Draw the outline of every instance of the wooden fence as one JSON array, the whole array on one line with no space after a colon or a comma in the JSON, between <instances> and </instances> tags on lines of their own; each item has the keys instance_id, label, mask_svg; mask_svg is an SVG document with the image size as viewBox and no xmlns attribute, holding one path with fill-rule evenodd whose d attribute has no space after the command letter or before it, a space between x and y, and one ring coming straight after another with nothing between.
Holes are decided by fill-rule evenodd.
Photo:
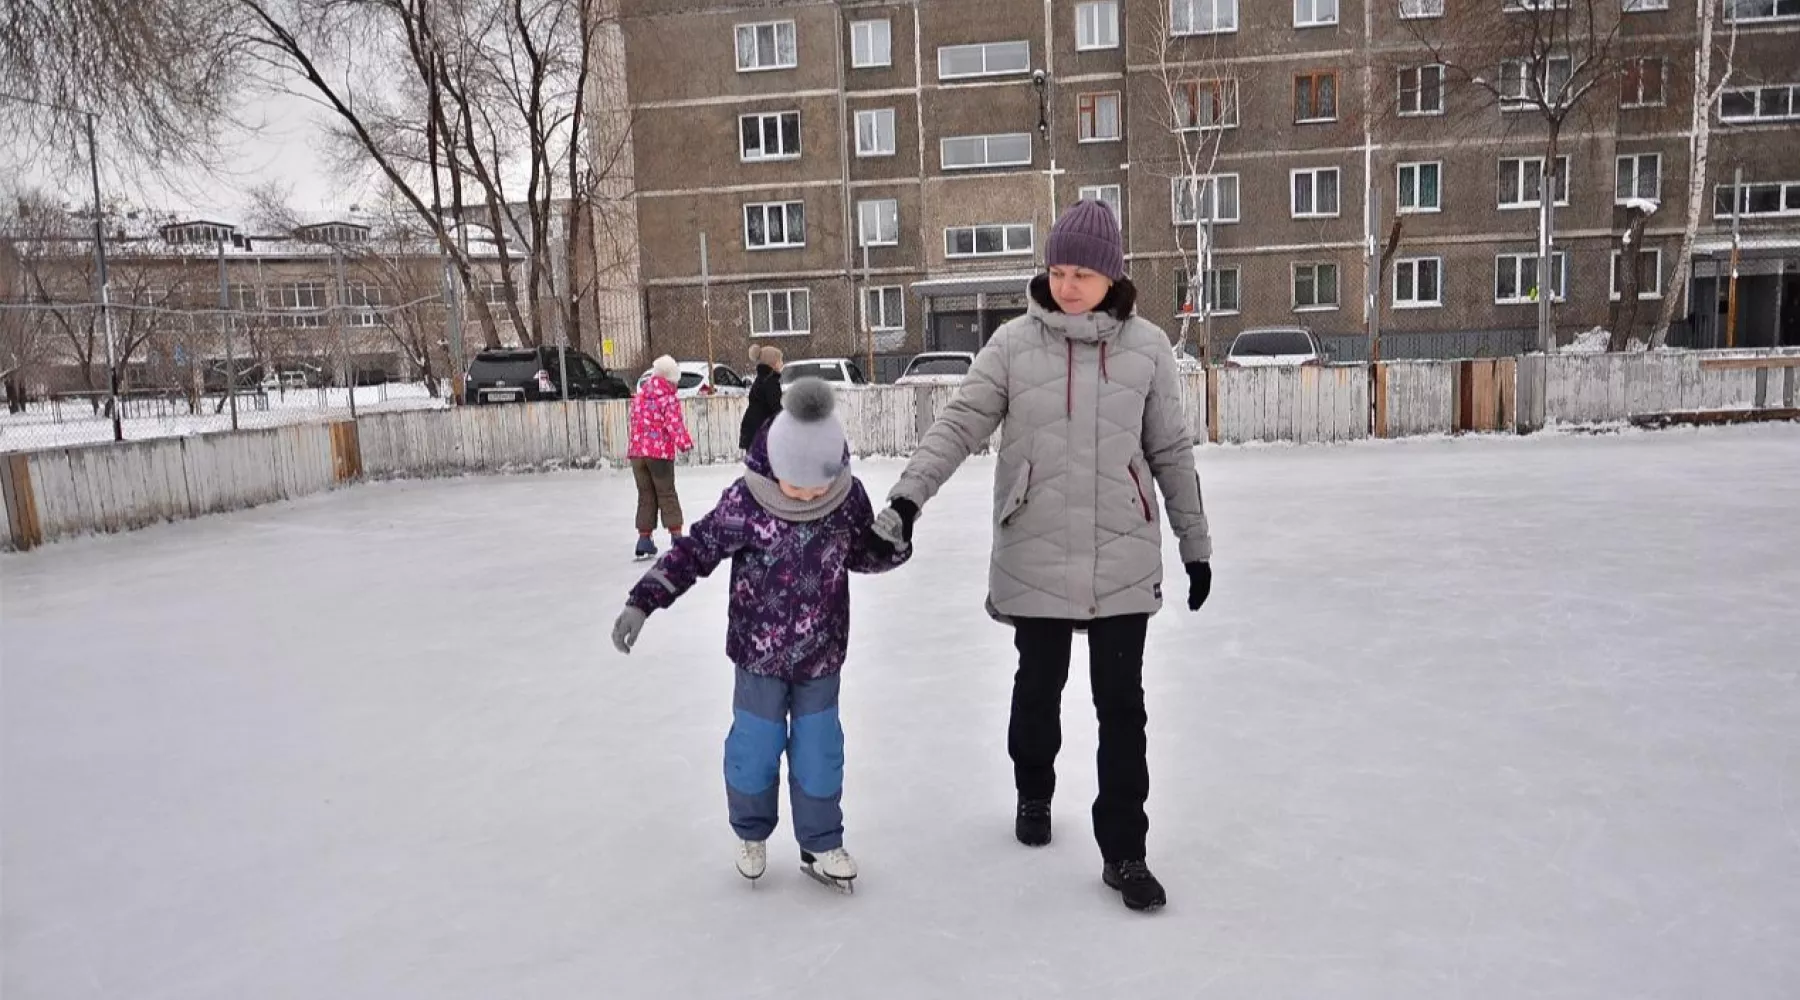
<instances>
[{"instance_id":1,"label":"wooden fence","mask_svg":"<svg viewBox=\"0 0 1800 1000\"><path fill-rule=\"evenodd\" d=\"M629 403L586 401L378 413L349 421L0 455L0 548L25 548L83 533L122 530L297 497L367 478L444 475L622 463L627 453ZM1330 443L1368 438L1473 432L1526 432L1548 424L1607 424L1668 412L1794 408L1800 384L1800 351L1733 354L1672 353L1505 358L1468 361L1409 361L1328 367L1216 369L1182 375L1182 409L1196 441ZM955 391L950 387L874 387L840 392L838 412L857 455L908 456ZM683 461L695 463L737 462L743 398L683 401L695 448Z\"/></svg>"}]
</instances>

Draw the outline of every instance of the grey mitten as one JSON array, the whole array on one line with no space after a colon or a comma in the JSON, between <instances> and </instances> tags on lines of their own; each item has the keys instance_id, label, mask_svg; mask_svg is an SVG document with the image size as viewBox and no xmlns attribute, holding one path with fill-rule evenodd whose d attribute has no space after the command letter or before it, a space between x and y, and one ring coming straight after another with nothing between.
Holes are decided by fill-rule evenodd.
<instances>
[{"instance_id":1,"label":"grey mitten","mask_svg":"<svg viewBox=\"0 0 1800 1000\"><path fill-rule=\"evenodd\" d=\"M629 654L637 641L648 616L644 611L628 605L620 614L614 624L612 634L613 645L622 653Z\"/></svg>"},{"instance_id":2,"label":"grey mitten","mask_svg":"<svg viewBox=\"0 0 1800 1000\"><path fill-rule=\"evenodd\" d=\"M894 498L890 504L876 515L872 527L875 534L898 551L904 551L910 544L913 531L913 524L918 514L918 508L912 501L902 498Z\"/></svg>"}]
</instances>

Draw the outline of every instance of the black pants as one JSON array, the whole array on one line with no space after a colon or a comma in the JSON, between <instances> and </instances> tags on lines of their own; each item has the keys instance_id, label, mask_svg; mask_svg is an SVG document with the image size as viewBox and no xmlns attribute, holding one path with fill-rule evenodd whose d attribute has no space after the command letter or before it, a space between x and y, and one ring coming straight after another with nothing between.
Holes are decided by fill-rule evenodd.
<instances>
[{"instance_id":1,"label":"black pants","mask_svg":"<svg viewBox=\"0 0 1800 1000\"><path fill-rule=\"evenodd\" d=\"M1144 809L1149 790L1145 703L1142 682L1143 655L1149 617L1143 614L1099 619L1086 623L1090 653L1090 681L1099 723L1097 764L1099 792L1093 806L1094 832L1104 859L1109 862L1145 858L1148 819ZM1055 788L1054 760L1061 746L1060 701L1070 667L1074 622L1054 619L1015 619L1015 643L1020 660L1014 684L1008 744L1014 766L1017 791L1022 798L1051 798Z\"/></svg>"}]
</instances>

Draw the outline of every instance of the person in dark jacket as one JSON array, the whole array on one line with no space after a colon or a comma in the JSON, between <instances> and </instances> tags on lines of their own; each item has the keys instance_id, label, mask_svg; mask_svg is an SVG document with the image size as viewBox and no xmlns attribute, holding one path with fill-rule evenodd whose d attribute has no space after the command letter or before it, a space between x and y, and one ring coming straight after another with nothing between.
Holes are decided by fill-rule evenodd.
<instances>
[{"instance_id":1,"label":"person in dark jacket","mask_svg":"<svg viewBox=\"0 0 1800 1000\"><path fill-rule=\"evenodd\" d=\"M759 432L781 411L783 394L781 380L783 353L779 348L771 346L751 346L749 359L757 365L755 378L749 393L748 404L740 431L740 448L746 451L750 450Z\"/></svg>"}]
</instances>

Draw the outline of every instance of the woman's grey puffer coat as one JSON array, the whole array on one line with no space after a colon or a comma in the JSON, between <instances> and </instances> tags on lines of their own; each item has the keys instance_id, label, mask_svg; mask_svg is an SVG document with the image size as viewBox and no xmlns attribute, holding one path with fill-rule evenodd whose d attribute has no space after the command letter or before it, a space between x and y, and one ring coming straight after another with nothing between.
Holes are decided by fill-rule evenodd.
<instances>
[{"instance_id":1,"label":"woman's grey puffer coat","mask_svg":"<svg viewBox=\"0 0 1800 1000\"><path fill-rule=\"evenodd\" d=\"M932 425L889 497L907 499L922 509L966 458L999 428L1001 440L995 480L989 610L996 618L1034 617L1079 620L1155 612L1161 607L1162 535L1154 481L1164 497L1183 563L1211 558L1211 544L1171 344L1163 330L1139 318L1121 322L1102 312L1073 317L1042 306L1034 287L1027 314L1002 325L979 355L963 384Z\"/></svg>"}]
</instances>

